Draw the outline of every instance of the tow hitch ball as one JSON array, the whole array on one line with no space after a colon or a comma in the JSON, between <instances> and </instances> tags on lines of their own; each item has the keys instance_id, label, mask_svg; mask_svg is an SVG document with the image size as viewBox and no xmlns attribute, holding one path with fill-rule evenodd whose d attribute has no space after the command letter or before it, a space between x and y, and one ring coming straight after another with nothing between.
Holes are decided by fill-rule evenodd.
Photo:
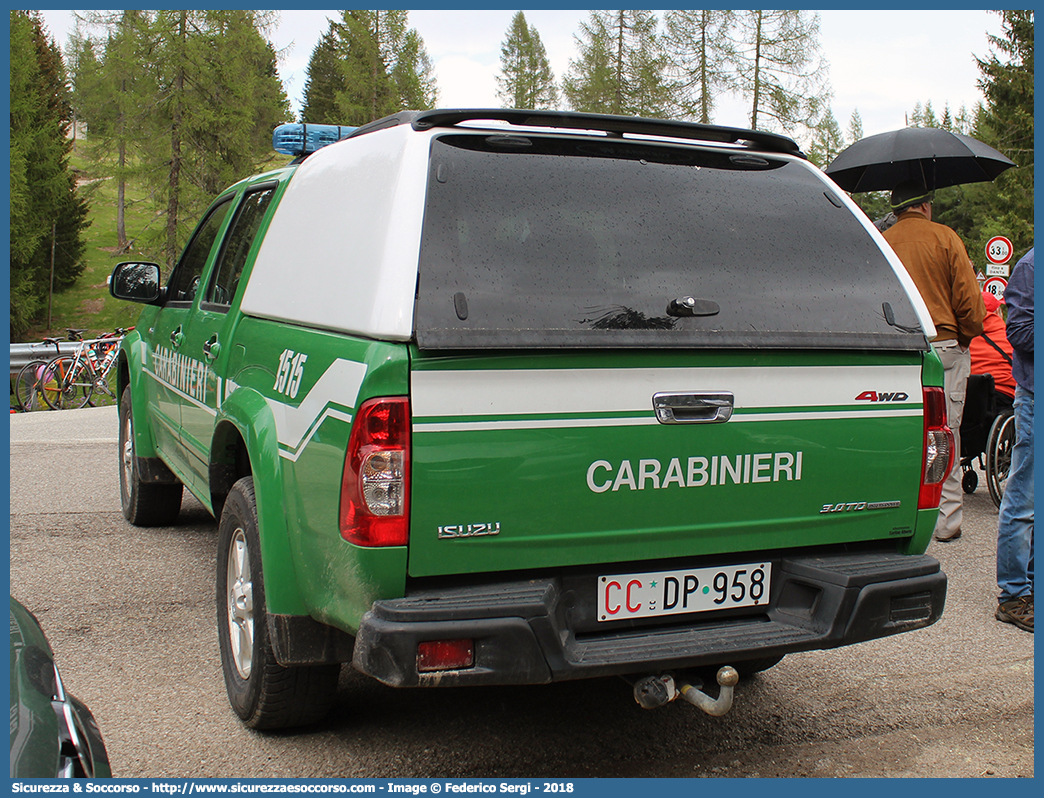
<instances>
[{"instance_id":1,"label":"tow hitch ball","mask_svg":"<svg viewBox=\"0 0 1044 798\"><path fill-rule=\"evenodd\" d=\"M734 688L739 680L739 673L732 666L724 666L717 671L716 678L720 688L718 698L714 699L691 684L680 679L676 681L672 674L645 677L636 682L633 689L635 699L639 705L646 709L652 709L665 705L680 696L690 703L712 716L719 717L725 715L732 706Z\"/></svg>"}]
</instances>

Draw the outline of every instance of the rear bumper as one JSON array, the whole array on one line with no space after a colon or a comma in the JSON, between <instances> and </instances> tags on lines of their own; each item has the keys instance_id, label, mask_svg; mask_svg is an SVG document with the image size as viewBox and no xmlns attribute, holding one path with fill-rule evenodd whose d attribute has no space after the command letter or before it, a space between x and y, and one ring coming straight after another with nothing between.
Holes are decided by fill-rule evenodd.
<instances>
[{"instance_id":1,"label":"rear bumper","mask_svg":"<svg viewBox=\"0 0 1044 798\"><path fill-rule=\"evenodd\" d=\"M943 613L947 579L934 557L875 552L776 558L770 605L759 613L709 619L683 617L668 625L623 628L608 626L577 635L575 630L584 600L560 577L427 590L401 599L376 602L364 617L355 641L353 667L392 686L532 684L571 679L722 665L801 651L831 648L925 627L935 622ZM472 668L432 673L417 672L417 645L427 640L473 638L476 662Z\"/></svg>"}]
</instances>

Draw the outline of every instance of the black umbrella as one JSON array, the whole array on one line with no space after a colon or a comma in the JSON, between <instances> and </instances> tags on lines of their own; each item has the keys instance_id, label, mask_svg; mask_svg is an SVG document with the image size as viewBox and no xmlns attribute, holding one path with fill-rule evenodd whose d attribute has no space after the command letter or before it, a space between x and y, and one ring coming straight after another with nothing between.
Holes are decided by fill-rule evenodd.
<instances>
[{"instance_id":1,"label":"black umbrella","mask_svg":"<svg viewBox=\"0 0 1044 798\"><path fill-rule=\"evenodd\" d=\"M919 179L929 189L968 183L990 181L1015 164L995 149L973 138L941 129L910 127L868 137L849 146L834 159L825 171L841 188L852 193L893 189L902 180Z\"/></svg>"}]
</instances>

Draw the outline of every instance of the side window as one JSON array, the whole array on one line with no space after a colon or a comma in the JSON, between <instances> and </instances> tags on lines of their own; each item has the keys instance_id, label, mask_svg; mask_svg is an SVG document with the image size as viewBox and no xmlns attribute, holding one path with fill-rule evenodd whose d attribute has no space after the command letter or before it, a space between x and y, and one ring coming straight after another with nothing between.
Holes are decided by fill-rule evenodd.
<instances>
[{"instance_id":1,"label":"side window","mask_svg":"<svg viewBox=\"0 0 1044 798\"><path fill-rule=\"evenodd\" d=\"M248 254L274 193L274 187L269 187L246 194L242 200L225 239L205 300L209 303L228 306L235 295Z\"/></svg>"},{"instance_id":2,"label":"side window","mask_svg":"<svg viewBox=\"0 0 1044 798\"><path fill-rule=\"evenodd\" d=\"M219 231L231 206L230 199L214 208L197 229L175 269L168 287L168 301L181 302L190 302L194 300L205 265L216 240Z\"/></svg>"}]
</instances>

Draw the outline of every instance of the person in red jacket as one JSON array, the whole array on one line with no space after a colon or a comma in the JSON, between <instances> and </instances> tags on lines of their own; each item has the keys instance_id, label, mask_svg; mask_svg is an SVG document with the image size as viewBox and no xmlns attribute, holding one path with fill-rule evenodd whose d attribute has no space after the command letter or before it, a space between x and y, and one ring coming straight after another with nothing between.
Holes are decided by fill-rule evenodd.
<instances>
[{"instance_id":1,"label":"person in red jacket","mask_svg":"<svg viewBox=\"0 0 1044 798\"><path fill-rule=\"evenodd\" d=\"M987 313L983 321L983 333L970 342L971 374L989 374L993 376L996 390L1010 398L1014 399L1016 383L1012 375L1012 347L1006 336L1005 323L999 314L998 310L1003 301L985 290L982 294Z\"/></svg>"}]
</instances>

